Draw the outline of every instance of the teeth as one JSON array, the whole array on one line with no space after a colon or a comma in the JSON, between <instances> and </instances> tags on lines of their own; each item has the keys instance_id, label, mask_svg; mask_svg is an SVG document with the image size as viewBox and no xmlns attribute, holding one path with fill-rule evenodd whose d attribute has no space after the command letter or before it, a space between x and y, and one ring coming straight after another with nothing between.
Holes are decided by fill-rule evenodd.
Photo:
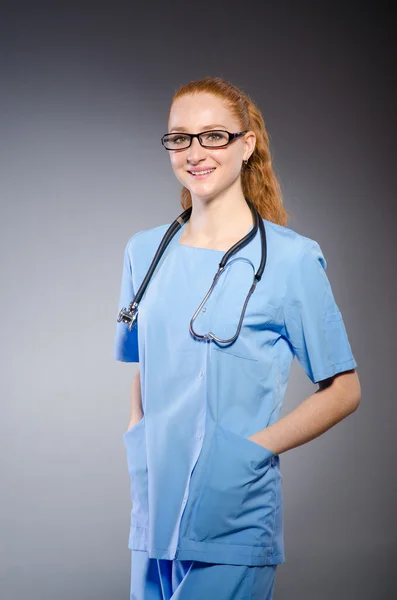
<instances>
[{"instance_id":1,"label":"teeth","mask_svg":"<svg viewBox=\"0 0 397 600\"><path fill-rule=\"evenodd\" d=\"M213 171L215 169L210 169L210 170L195 172L190 172L194 175L200 175L209 173Z\"/></svg>"}]
</instances>

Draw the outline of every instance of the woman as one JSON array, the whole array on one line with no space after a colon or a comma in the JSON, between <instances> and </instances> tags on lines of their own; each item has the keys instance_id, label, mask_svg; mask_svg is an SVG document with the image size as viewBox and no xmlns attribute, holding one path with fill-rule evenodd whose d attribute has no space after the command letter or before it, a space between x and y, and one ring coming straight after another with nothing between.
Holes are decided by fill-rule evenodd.
<instances>
[{"instance_id":1,"label":"woman","mask_svg":"<svg viewBox=\"0 0 397 600\"><path fill-rule=\"evenodd\" d=\"M174 174L183 186L181 204L185 211L190 208L190 219L180 219L139 303L139 317L134 326L126 308L135 297L170 223L135 233L126 245L119 309L115 346L115 359L140 364L133 383L130 424L124 436L131 480L132 507L129 546L132 552L131 599L217 600L272 599L277 565L285 562L283 539L283 508L280 454L320 435L356 409L360 400L360 386L342 316L336 304L325 272L327 264L318 243L286 227L287 216L271 163L268 138L260 111L246 94L221 78L208 78L182 86L173 97L163 144L169 154ZM282 420L279 416L294 355L318 390ZM230 256L206 303L202 304L225 253L241 239L255 232L255 208L265 231L265 268L244 308L244 304L261 262L264 242L260 226L252 239Z\"/></svg>"}]
</instances>

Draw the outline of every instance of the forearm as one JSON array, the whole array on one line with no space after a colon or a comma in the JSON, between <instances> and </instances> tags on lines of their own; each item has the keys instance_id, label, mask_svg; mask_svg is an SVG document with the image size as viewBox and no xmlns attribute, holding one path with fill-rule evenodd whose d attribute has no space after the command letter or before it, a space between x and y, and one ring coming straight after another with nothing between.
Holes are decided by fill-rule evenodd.
<instances>
[{"instance_id":1,"label":"forearm","mask_svg":"<svg viewBox=\"0 0 397 600\"><path fill-rule=\"evenodd\" d=\"M281 453L310 441L321 435L356 410L360 401L360 387L357 375L354 371L353 373L345 373L334 379L330 386L317 391L307 398L293 411L275 423L254 434L250 439L262 445L277 454Z\"/></svg>"},{"instance_id":2,"label":"forearm","mask_svg":"<svg viewBox=\"0 0 397 600\"><path fill-rule=\"evenodd\" d=\"M143 415L140 380L140 371L139 366L137 372L132 382L131 389L131 398L130 415L130 419L128 429L132 427L142 419Z\"/></svg>"}]
</instances>

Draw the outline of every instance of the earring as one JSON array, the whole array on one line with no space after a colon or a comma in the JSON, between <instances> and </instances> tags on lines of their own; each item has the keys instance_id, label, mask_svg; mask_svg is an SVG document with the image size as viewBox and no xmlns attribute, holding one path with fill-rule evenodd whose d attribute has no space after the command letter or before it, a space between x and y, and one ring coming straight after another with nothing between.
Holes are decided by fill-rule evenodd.
<instances>
[{"instance_id":1,"label":"earring","mask_svg":"<svg viewBox=\"0 0 397 600\"><path fill-rule=\"evenodd\" d=\"M248 159L244 161L246 167L248 164Z\"/></svg>"}]
</instances>

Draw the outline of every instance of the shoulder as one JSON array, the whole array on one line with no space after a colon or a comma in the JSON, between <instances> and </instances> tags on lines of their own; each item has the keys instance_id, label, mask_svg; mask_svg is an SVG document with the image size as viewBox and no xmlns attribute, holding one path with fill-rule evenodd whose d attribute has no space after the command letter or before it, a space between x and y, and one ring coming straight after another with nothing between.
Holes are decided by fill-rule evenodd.
<instances>
[{"instance_id":1,"label":"shoulder","mask_svg":"<svg viewBox=\"0 0 397 600\"><path fill-rule=\"evenodd\" d=\"M319 260L325 269L327 264L319 244L316 240L299 233L293 229L277 224L266 219L263 219L266 231L268 251L278 258L283 264L292 266L308 260Z\"/></svg>"},{"instance_id":2,"label":"shoulder","mask_svg":"<svg viewBox=\"0 0 397 600\"><path fill-rule=\"evenodd\" d=\"M325 269L327 265L320 246L317 241L290 228L275 223L266 219L263 219L265 227L268 253L277 258L277 262L287 266L296 265L299 261L309 260L313 258L319 260ZM171 223L165 223L152 228L141 230L132 235L127 241L126 250L131 257L137 253L142 257L147 253L152 257Z\"/></svg>"},{"instance_id":3,"label":"shoulder","mask_svg":"<svg viewBox=\"0 0 397 600\"><path fill-rule=\"evenodd\" d=\"M152 252L155 248L156 250L160 242L171 223L167 224L164 224L151 228L140 230L131 236L128 240L126 246L126 250L131 256L137 252L141 253Z\"/></svg>"}]
</instances>

